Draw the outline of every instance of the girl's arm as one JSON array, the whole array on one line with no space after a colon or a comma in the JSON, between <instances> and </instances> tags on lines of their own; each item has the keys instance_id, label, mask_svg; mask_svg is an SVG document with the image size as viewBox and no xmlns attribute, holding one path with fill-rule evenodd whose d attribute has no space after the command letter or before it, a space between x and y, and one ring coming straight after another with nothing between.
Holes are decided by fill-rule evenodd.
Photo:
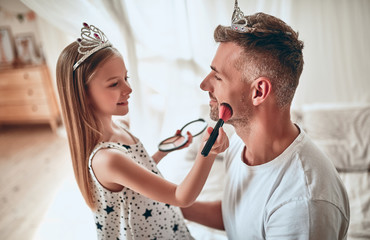
<instances>
[{"instance_id":1,"label":"girl's arm","mask_svg":"<svg viewBox=\"0 0 370 240\"><path fill-rule=\"evenodd\" d=\"M217 154L226 150L229 144L228 138L222 128L220 128L219 135L207 158L201 155L202 146L199 150L194 164L185 179L178 185L170 182L152 172L138 164L134 161L126 156L121 151L114 149L105 149L97 152L93 160L92 164L94 172L100 183L104 186L120 185L131 189L151 199L177 206L184 207L190 206L196 199L201 191L205 183L215 158ZM209 128L203 139L203 143L208 139L212 128Z\"/></svg>"},{"instance_id":2,"label":"girl's arm","mask_svg":"<svg viewBox=\"0 0 370 240\"><path fill-rule=\"evenodd\" d=\"M158 164L160 161L161 160L169 153L167 152L163 152L158 150L152 157L153 160Z\"/></svg>"},{"instance_id":3,"label":"girl's arm","mask_svg":"<svg viewBox=\"0 0 370 240\"><path fill-rule=\"evenodd\" d=\"M224 227L222 213L222 205L220 200L216 201L210 202L196 202L189 207L181 209L184 217L187 219L209 227L221 230L225 230Z\"/></svg>"}]
</instances>

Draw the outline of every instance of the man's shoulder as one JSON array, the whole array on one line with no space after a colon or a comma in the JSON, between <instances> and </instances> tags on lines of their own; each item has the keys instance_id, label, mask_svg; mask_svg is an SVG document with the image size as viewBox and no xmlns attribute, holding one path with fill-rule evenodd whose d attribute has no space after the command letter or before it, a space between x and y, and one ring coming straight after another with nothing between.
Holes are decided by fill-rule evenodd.
<instances>
[{"instance_id":1,"label":"man's shoulder","mask_svg":"<svg viewBox=\"0 0 370 240\"><path fill-rule=\"evenodd\" d=\"M349 223L349 212L344 211L339 207L331 202L319 200L315 200L308 198L295 198L280 205L275 209L266 214L266 223L267 235L272 236L282 230L278 227L283 225L287 227L286 230L290 232L291 235L302 234L311 237L308 239L338 239L344 239L347 234Z\"/></svg>"},{"instance_id":2,"label":"man's shoulder","mask_svg":"<svg viewBox=\"0 0 370 240\"><path fill-rule=\"evenodd\" d=\"M306 135L305 140L299 152L297 152L296 160L299 162L304 179L305 188L307 188L308 200L315 203L317 202L321 204L331 204L337 207L343 212L347 212L349 207L347 193L344 185L333 163Z\"/></svg>"}]
</instances>

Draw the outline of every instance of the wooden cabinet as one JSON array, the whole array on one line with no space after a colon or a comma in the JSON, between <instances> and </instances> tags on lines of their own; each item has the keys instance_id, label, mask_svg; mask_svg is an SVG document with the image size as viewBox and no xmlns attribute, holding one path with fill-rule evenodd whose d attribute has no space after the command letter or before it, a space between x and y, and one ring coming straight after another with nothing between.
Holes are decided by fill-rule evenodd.
<instances>
[{"instance_id":1,"label":"wooden cabinet","mask_svg":"<svg viewBox=\"0 0 370 240\"><path fill-rule=\"evenodd\" d=\"M49 123L54 133L60 120L60 113L55 94L48 69L46 65L40 65L18 68L0 70L0 124L42 123Z\"/></svg>"}]
</instances>

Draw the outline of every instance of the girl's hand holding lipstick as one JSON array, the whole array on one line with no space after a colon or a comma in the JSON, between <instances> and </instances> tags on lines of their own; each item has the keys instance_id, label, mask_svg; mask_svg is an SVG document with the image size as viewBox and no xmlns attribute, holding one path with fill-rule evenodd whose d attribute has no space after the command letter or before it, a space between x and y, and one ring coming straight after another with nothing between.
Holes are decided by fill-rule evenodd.
<instances>
[{"instance_id":1,"label":"girl's hand holding lipstick","mask_svg":"<svg viewBox=\"0 0 370 240\"><path fill-rule=\"evenodd\" d=\"M212 147L207 155L216 155L221 153L225 151L229 146L229 141L228 137L224 131L224 130L221 126L218 130L218 136ZM207 128L207 133L204 135L203 140L204 144L202 145L204 146L209 138L213 130L212 126Z\"/></svg>"},{"instance_id":2,"label":"girl's hand holding lipstick","mask_svg":"<svg viewBox=\"0 0 370 240\"><path fill-rule=\"evenodd\" d=\"M223 126L224 122L227 122L231 117L233 113L232 109L230 105L226 103L221 103L219 107L219 119L215 127L212 132L211 132L209 137L201 152L201 154L205 157L207 157L213 146L218 138L219 133L219 129Z\"/></svg>"}]
</instances>

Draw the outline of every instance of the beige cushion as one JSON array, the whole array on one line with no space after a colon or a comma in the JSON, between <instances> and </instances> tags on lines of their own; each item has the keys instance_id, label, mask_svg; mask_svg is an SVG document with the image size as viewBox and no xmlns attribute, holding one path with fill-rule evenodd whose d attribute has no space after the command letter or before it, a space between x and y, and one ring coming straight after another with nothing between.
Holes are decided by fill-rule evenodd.
<instances>
[{"instance_id":1,"label":"beige cushion","mask_svg":"<svg viewBox=\"0 0 370 240\"><path fill-rule=\"evenodd\" d=\"M353 171L369 169L370 165L370 105L336 105L307 105L302 107L303 121L304 129L313 140L328 156L339 170Z\"/></svg>"}]
</instances>

